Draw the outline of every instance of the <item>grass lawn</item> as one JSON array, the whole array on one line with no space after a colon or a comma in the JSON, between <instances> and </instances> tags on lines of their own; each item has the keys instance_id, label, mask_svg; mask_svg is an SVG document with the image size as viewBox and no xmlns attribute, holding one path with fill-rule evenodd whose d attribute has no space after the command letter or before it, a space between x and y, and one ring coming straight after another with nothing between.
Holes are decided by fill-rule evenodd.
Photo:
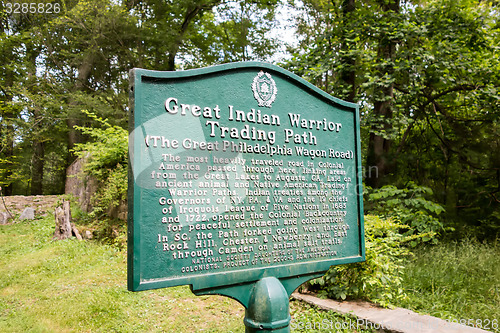
<instances>
[{"instance_id":1,"label":"grass lawn","mask_svg":"<svg viewBox=\"0 0 500 333\"><path fill-rule=\"evenodd\" d=\"M0 226L0 332L244 332L244 308L237 301L221 296L196 296L185 286L133 293L126 290L126 253L114 247L91 241L78 241L74 239L62 241L52 241L54 226L53 217ZM420 249L406 265L405 287L409 298L396 305L445 319L469 322L493 332L500 332L498 325L500 314L500 247L499 243L487 245L468 240L460 243L444 244ZM292 301L290 307L292 318L291 329L295 332L371 332L368 330L352 330L348 325L356 319L321 310L297 301Z\"/></svg>"},{"instance_id":2,"label":"grass lawn","mask_svg":"<svg viewBox=\"0 0 500 333\"><path fill-rule=\"evenodd\" d=\"M50 216L44 219L0 226L0 332L244 332L244 307L228 297L214 296L194 296L186 286L132 293L126 290L126 253L113 247L90 241L78 241L74 239L53 242L54 220ZM291 307L293 331L302 332L371 332L367 330L334 329L336 323L348 322L350 318L324 311L293 300Z\"/></svg>"},{"instance_id":3,"label":"grass lawn","mask_svg":"<svg viewBox=\"0 0 500 333\"><path fill-rule=\"evenodd\" d=\"M244 313L243 307L233 300L222 297L195 297L186 286L138 293L128 292L126 288L126 254L111 247L92 242L75 240L51 241L53 230L53 222L48 219L35 221L0 227L0 332L67 332L74 331L111 332L164 331L191 332L203 330L207 332L218 332L221 325L228 331L239 331Z\"/></svg>"},{"instance_id":4,"label":"grass lawn","mask_svg":"<svg viewBox=\"0 0 500 333\"><path fill-rule=\"evenodd\" d=\"M460 242L443 243L436 246L427 246L416 251L415 257L407 261L405 265L405 274L404 283L408 298L402 302L398 306L463 324L479 327L492 332L500 332L500 246L498 242L491 244L483 244L474 240L466 239Z\"/></svg>"}]
</instances>

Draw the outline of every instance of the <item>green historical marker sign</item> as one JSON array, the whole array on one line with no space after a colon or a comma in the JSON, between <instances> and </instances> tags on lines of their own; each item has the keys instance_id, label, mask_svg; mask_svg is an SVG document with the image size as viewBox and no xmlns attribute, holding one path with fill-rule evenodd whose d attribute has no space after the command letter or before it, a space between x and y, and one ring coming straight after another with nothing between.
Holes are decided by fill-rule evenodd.
<instances>
[{"instance_id":1,"label":"green historical marker sign","mask_svg":"<svg viewBox=\"0 0 500 333\"><path fill-rule=\"evenodd\" d=\"M131 87L129 203L129 249L128 289L135 291L189 284L195 292L228 294L239 299L245 306L251 301L248 296L243 300L229 288L273 277L281 281L289 294L302 282L327 271L329 266L364 261L363 220L359 121L358 106L332 97L293 74L269 63L245 62L179 72L162 72L139 69L131 70Z\"/></svg>"}]
</instances>

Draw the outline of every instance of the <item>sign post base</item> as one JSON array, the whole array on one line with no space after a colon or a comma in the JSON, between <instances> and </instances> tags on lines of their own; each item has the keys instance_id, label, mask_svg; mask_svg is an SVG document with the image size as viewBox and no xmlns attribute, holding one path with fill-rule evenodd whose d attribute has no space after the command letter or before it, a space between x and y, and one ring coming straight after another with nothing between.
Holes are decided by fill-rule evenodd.
<instances>
[{"instance_id":1,"label":"sign post base","mask_svg":"<svg viewBox=\"0 0 500 333\"><path fill-rule=\"evenodd\" d=\"M326 272L317 272L310 274L279 279L273 276L261 278L259 281L244 284L221 287L202 289L196 289L191 286L192 292L198 296L205 295L223 295L235 299L246 308L244 322L247 333L256 332L272 332L281 333L290 332L290 327L291 319L289 307L289 298L293 291L302 284L309 280L322 276Z\"/></svg>"},{"instance_id":2,"label":"sign post base","mask_svg":"<svg viewBox=\"0 0 500 333\"><path fill-rule=\"evenodd\" d=\"M245 313L244 323L246 328L245 332L250 333L266 331L283 333L290 332L290 323L291 319L289 311L289 299L287 291L279 280L274 277L267 277L256 282L251 293L249 303Z\"/></svg>"}]
</instances>

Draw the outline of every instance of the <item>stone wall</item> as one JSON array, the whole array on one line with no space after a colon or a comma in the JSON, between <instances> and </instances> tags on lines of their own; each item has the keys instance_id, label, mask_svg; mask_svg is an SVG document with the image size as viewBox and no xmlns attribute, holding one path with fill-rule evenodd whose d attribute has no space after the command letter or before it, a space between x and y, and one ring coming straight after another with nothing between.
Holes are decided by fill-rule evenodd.
<instances>
[{"instance_id":1,"label":"stone wall","mask_svg":"<svg viewBox=\"0 0 500 333\"><path fill-rule=\"evenodd\" d=\"M58 195L41 195L37 196L6 196L0 197L0 224L10 223L12 218L9 213L15 216L19 216L23 212L25 208L33 208L35 211L35 217L42 216L49 214L54 214L55 205L60 200ZM82 159L78 159L67 168L67 179L64 193L73 195L76 199L79 206L84 212L92 212L92 197L98 188L98 182L94 177L85 176L82 172L84 162ZM123 201L116 207L107 211L108 216L126 221L128 209L127 202Z\"/></svg>"},{"instance_id":2,"label":"stone wall","mask_svg":"<svg viewBox=\"0 0 500 333\"><path fill-rule=\"evenodd\" d=\"M0 198L0 224L10 223L11 219L9 213L15 216L19 216L23 212L25 208L33 208L35 211L35 217L42 216L49 214L54 214L55 205L59 200L59 196L55 195L47 195L45 196L9 196ZM67 170L67 177L65 189L65 193L72 195L76 198L78 204L83 211L88 212L92 212L92 197L98 188L98 183L95 178L84 175L82 171L85 160L79 158L73 162ZM116 207L107 211L108 216L126 221L127 217L127 202L123 201Z\"/></svg>"},{"instance_id":3,"label":"stone wall","mask_svg":"<svg viewBox=\"0 0 500 333\"><path fill-rule=\"evenodd\" d=\"M3 223L8 223L7 218L10 218L9 211L12 215L16 216L20 215L24 210L26 208L33 208L35 211L35 217L44 216L48 214L54 214L55 206L60 197L56 195L51 195L43 196L39 196L2 196L0 199L0 213L4 218Z\"/></svg>"}]
</instances>

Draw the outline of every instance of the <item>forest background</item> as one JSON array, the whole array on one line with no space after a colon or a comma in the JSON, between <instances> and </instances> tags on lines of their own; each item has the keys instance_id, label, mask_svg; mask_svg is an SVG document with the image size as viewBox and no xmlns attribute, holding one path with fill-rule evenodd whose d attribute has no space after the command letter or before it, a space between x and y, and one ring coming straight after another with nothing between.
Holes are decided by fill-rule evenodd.
<instances>
[{"instance_id":1,"label":"forest background","mask_svg":"<svg viewBox=\"0 0 500 333\"><path fill-rule=\"evenodd\" d=\"M393 218L410 225L410 233L435 232L454 239L470 234L479 239L497 239L500 228L500 41L499 1L489 0L301 0L230 1L220 0L115 0L57 1L49 14L43 5L38 7L20 6L20 13L14 13L11 1L1 1L0 23L0 184L4 195L64 194L67 167L79 156L89 156L87 171L103 183L95 197L94 219L104 221L109 207L126 198L128 71L135 67L158 70L181 70L237 61L260 60L273 62L304 78L333 96L360 104L366 212ZM294 31L294 44L286 44L279 32L284 25Z\"/></svg>"}]
</instances>

